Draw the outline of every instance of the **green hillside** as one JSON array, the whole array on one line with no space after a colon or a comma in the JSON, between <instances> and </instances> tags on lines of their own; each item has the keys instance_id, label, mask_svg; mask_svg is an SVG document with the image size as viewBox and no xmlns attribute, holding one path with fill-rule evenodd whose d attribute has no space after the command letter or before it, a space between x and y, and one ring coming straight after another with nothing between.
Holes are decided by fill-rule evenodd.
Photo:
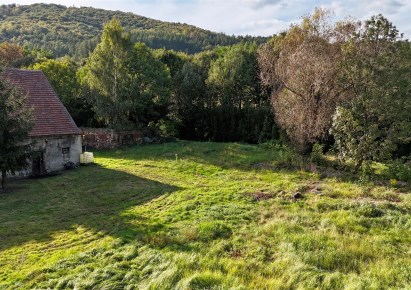
<instances>
[{"instance_id":1,"label":"green hillside","mask_svg":"<svg viewBox=\"0 0 411 290\"><path fill-rule=\"evenodd\" d=\"M231 45L246 40L254 40L260 43L266 41L265 37L255 37L229 36L222 33L217 33L195 27L191 25L176 23L164 22L129 13L84 7L78 8L52 4L44 4L22 5L9 4L0 6L0 41L15 41L22 45L28 45L34 48L39 48L51 51L57 56L69 55L79 57L86 57L89 51L93 49L97 43L104 23L114 17L120 20L126 31L130 32L133 42L142 41L152 48L163 48L190 53L195 53L221 45Z\"/></svg>"}]
</instances>

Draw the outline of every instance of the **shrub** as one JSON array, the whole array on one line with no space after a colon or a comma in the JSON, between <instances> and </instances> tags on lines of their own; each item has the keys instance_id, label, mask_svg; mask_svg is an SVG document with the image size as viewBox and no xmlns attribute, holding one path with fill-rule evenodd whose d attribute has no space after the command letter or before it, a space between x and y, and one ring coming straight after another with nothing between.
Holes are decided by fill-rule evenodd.
<instances>
[{"instance_id":1,"label":"shrub","mask_svg":"<svg viewBox=\"0 0 411 290\"><path fill-rule=\"evenodd\" d=\"M310 161L312 162L320 165L324 163L324 154L323 156L324 145L318 144L320 143L315 143L313 146L312 151L310 155Z\"/></svg>"},{"instance_id":2,"label":"shrub","mask_svg":"<svg viewBox=\"0 0 411 290\"><path fill-rule=\"evenodd\" d=\"M391 179L395 179L408 182L411 182L411 163L404 162L404 160L394 160L389 164L388 165L388 174Z\"/></svg>"}]
</instances>

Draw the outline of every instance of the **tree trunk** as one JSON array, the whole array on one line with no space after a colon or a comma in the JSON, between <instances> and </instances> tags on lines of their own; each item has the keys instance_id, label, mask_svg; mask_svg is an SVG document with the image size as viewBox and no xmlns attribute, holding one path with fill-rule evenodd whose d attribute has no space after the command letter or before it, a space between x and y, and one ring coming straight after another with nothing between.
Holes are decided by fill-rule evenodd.
<instances>
[{"instance_id":1,"label":"tree trunk","mask_svg":"<svg viewBox=\"0 0 411 290\"><path fill-rule=\"evenodd\" d=\"M360 159L357 163L354 170L355 170L354 173L358 173L364 161L363 159Z\"/></svg>"},{"instance_id":2,"label":"tree trunk","mask_svg":"<svg viewBox=\"0 0 411 290\"><path fill-rule=\"evenodd\" d=\"M2 178L2 182L1 183L2 187L2 191L4 192L6 187L6 170L2 170L1 174Z\"/></svg>"}]
</instances>

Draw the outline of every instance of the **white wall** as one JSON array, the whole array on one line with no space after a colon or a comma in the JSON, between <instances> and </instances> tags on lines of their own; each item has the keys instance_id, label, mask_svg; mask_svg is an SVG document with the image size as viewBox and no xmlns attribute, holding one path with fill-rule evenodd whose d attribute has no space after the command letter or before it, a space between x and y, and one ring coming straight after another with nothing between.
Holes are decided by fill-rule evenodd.
<instances>
[{"instance_id":1,"label":"white wall","mask_svg":"<svg viewBox=\"0 0 411 290\"><path fill-rule=\"evenodd\" d=\"M35 144L32 149L36 151L42 150L44 153L44 160L47 173L50 173L62 170L64 169L64 164L69 161L71 161L78 165L80 161L80 155L82 152L82 140L81 135L69 135L71 136L48 137L40 139L37 139ZM66 156L66 159L62 158L64 157L62 151L63 148L69 148L69 152Z\"/></svg>"},{"instance_id":2,"label":"white wall","mask_svg":"<svg viewBox=\"0 0 411 290\"><path fill-rule=\"evenodd\" d=\"M64 170L64 164L69 161L79 165L80 161L80 155L82 152L82 139L81 135L69 135L67 136L55 136L37 137L32 139L33 142L32 151L42 151L43 153L45 169L46 169L47 173L52 173ZM31 162L27 169L25 169L19 172L16 172L16 176L24 177L25 176L29 176L32 172L32 167ZM69 148L69 153L64 155L62 151L64 147L65 148Z\"/></svg>"}]
</instances>

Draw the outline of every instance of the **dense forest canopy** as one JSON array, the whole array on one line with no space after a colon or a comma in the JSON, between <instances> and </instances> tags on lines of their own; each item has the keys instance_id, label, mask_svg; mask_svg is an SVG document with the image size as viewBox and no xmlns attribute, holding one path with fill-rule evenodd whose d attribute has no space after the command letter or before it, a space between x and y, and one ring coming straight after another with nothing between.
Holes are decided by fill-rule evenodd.
<instances>
[{"instance_id":1,"label":"dense forest canopy","mask_svg":"<svg viewBox=\"0 0 411 290\"><path fill-rule=\"evenodd\" d=\"M162 48L185 52L191 54L210 49L219 45L223 46L230 45L246 41L265 42L268 38L262 37L240 36L229 36L222 33L217 33L195 27L187 24L164 22L121 11L112 11L87 7L76 8L53 4L44 4L22 5L9 4L0 6L0 42L7 41L17 42L18 44L54 52L55 57L67 55L74 56L78 59L85 57L92 51L100 40L103 24L107 22L114 17L120 20L125 30L130 32L132 42L142 42L152 48Z\"/></svg>"}]
</instances>

